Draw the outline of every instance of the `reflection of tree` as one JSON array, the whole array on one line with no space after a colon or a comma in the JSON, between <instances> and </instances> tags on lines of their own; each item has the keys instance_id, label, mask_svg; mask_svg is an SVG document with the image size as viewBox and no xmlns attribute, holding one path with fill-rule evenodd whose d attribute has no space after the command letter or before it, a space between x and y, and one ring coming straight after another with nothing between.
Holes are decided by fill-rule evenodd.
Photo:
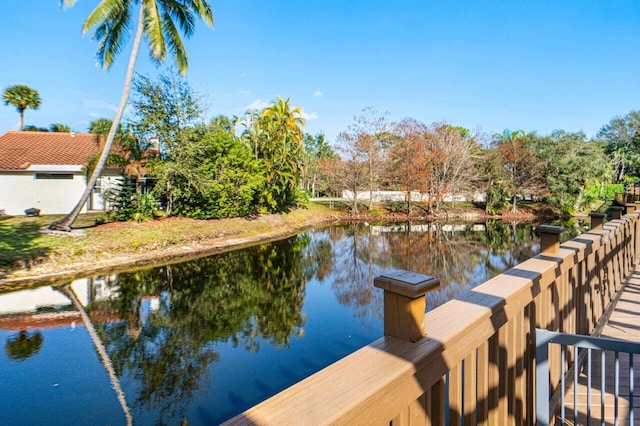
<instances>
[{"instance_id":1,"label":"reflection of tree","mask_svg":"<svg viewBox=\"0 0 640 426\"><path fill-rule=\"evenodd\" d=\"M329 227L320 231L316 231L309 245L305 251L305 277L309 280L315 277L321 282L330 274L335 266L335 255L331 239L331 235L336 233L336 227Z\"/></svg>"},{"instance_id":2,"label":"reflection of tree","mask_svg":"<svg viewBox=\"0 0 640 426\"><path fill-rule=\"evenodd\" d=\"M427 306L432 308L456 296L475 281L475 271L481 251L481 246L478 240L477 233L471 231L471 227L466 225L462 231L453 231L454 227L449 224L432 223L418 232L413 232L410 224L406 226L407 231L403 233L394 233L388 235L390 255L396 268L409 270L433 276L440 280L441 285L439 290L427 294Z\"/></svg>"},{"instance_id":3,"label":"reflection of tree","mask_svg":"<svg viewBox=\"0 0 640 426\"><path fill-rule=\"evenodd\" d=\"M39 331L28 333L25 329L15 335L8 337L5 346L5 350L10 359L17 361L23 361L38 353L45 339Z\"/></svg>"},{"instance_id":4,"label":"reflection of tree","mask_svg":"<svg viewBox=\"0 0 640 426\"><path fill-rule=\"evenodd\" d=\"M520 225L498 222L487 224L485 233L474 231L471 224L455 225L438 223L422 224L397 224L384 228L379 232L373 232L372 228L361 225L349 225L338 228L339 232L334 231L331 240L335 257L332 273L333 289L339 302L354 309L356 317L380 318L382 314L381 293L373 288L373 278L388 268L409 270L433 276L440 280L441 285L439 289L427 295L428 310L460 295L464 291L473 287L531 257L535 254L537 241L533 231L533 225Z\"/></svg>"},{"instance_id":5,"label":"reflection of tree","mask_svg":"<svg viewBox=\"0 0 640 426\"><path fill-rule=\"evenodd\" d=\"M334 240L335 266L332 276L332 288L340 304L350 307L355 311L354 316L358 318L382 318L382 293L373 287L373 280L381 271L381 266L385 264L384 248L378 245L377 239L371 232L371 228L362 224L352 224L341 228L340 239Z\"/></svg>"},{"instance_id":6,"label":"reflection of tree","mask_svg":"<svg viewBox=\"0 0 640 426\"><path fill-rule=\"evenodd\" d=\"M207 369L211 362L217 361L218 355L205 346L198 344L182 329L171 326L164 312L151 315L136 339L126 338L127 334L126 325L121 323L111 326L103 325L101 330L102 338L107 344L107 350L119 376L126 375L129 380L133 380L138 386L136 390L137 396L133 406L159 410L161 416L167 415L173 418L183 417L186 404L199 389L200 383L206 375Z\"/></svg>"},{"instance_id":7,"label":"reflection of tree","mask_svg":"<svg viewBox=\"0 0 640 426\"><path fill-rule=\"evenodd\" d=\"M305 294L306 276L313 275L313 267L304 254L311 238L307 235L301 235L283 241L167 266L119 275L114 285L118 286L119 294L118 298L92 303L92 317L120 318L126 320L119 322L103 322L98 328L118 375L131 379L136 387L136 406L159 411L160 417L182 418L189 401L208 380L209 365L220 358L212 349L210 343L217 341L230 341L235 345L241 345L250 350L258 350L261 339L266 339L277 345L288 345L292 335L302 335L305 320L301 311Z\"/></svg>"}]
</instances>

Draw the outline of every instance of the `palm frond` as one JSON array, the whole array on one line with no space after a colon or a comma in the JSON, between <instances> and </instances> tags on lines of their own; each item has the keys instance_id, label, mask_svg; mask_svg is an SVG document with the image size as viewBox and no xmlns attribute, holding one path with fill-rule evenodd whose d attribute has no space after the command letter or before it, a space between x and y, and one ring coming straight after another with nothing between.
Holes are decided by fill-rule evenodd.
<instances>
[{"instance_id":1,"label":"palm frond","mask_svg":"<svg viewBox=\"0 0 640 426\"><path fill-rule=\"evenodd\" d=\"M111 20L118 16L125 9L129 9L130 4L130 0L123 1L121 0L103 0L98 5L91 13L84 23L82 29L83 36L85 34L93 28L97 26L103 25L105 21ZM73 1L74 4L76 0Z\"/></svg>"},{"instance_id":2,"label":"palm frond","mask_svg":"<svg viewBox=\"0 0 640 426\"><path fill-rule=\"evenodd\" d=\"M164 29L163 28L169 47L175 58L178 68L182 75L185 75L188 67L188 56L180 35L173 21L169 16L165 16L163 20Z\"/></svg>"},{"instance_id":3,"label":"palm frond","mask_svg":"<svg viewBox=\"0 0 640 426\"><path fill-rule=\"evenodd\" d=\"M167 49L163 32L163 18L158 6L159 6L158 1L152 1L154 0L144 2L144 32L149 42L149 46L152 59L157 62L163 61L166 57Z\"/></svg>"},{"instance_id":4,"label":"palm frond","mask_svg":"<svg viewBox=\"0 0 640 426\"><path fill-rule=\"evenodd\" d=\"M191 0L187 2L191 9L195 10L206 25L210 27L214 26L213 10L207 0Z\"/></svg>"},{"instance_id":5,"label":"palm frond","mask_svg":"<svg viewBox=\"0 0 640 426\"><path fill-rule=\"evenodd\" d=\"M117 13L115 17L106 19L100 23L94 34L94 39L99 40L98 48L96 54L97 61L100 66L106 68L110 67L126 43L129 35L130 29L129 25L130 21L130 13L129 9L124 9Z\"/></svg>"},{"instance_id":6,"label":"palm frond","mask_svg":"<svg viewBox=\"0 0 640 426\"><path fill-rule=\"evenodd\" d=\"M163 9L171 19L173 21L177 21L181 30L186 36L190 36L193 32L195 27L195 18L190 8L182 4L185 3L174 0L163 0Z\"/></svg>"}]
</instances>

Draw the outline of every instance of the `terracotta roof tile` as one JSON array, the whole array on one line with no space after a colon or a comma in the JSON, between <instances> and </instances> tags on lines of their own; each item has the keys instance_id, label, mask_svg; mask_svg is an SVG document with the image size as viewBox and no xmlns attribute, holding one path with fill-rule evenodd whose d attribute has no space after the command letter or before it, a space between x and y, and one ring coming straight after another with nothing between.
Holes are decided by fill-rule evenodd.
<instances>
[{"instance_id":1,"label":"terracotta roof tile","mask_svg":"<svg viewBox=\"0 0 640 426\"><path fill-rule=\"evenodd\" d=\"M59 165L84 165L89 157L100 150L95 141L95 135L87 133L75 133L72 137L71 133L48 132L10 131L0 137L0 170L9 170L26 169L34 164Z\"/></svg>"}]
</instances>

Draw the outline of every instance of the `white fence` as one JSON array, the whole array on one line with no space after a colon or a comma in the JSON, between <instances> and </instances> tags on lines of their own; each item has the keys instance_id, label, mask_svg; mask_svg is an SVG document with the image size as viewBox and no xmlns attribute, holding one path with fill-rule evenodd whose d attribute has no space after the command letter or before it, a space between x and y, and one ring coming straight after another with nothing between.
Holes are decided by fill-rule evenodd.
<instances>
[{"instance_id":1,"label":"white fence","mask_svg":"<svg viewBox=\"0 0 640 426\"><path fill-rule=\"evenodd\" d=\"M406 201L406 192L400 191L373 191L373 202L378 203L383 202ZM475 193L471 194L444 194L442 197L442 201L447 202L463 202L467 201L482 202L486 201L486 193ZM418 202L425 202L429 200L429 194L416 191L411 191L411 200ZM356 196L358 201L367 202L369 201L371 192L369 191L357 191ZM354 195L353 191L346 190L342 192L342 198L352 200L354 199Z\"/></svg>"}]
</instances>

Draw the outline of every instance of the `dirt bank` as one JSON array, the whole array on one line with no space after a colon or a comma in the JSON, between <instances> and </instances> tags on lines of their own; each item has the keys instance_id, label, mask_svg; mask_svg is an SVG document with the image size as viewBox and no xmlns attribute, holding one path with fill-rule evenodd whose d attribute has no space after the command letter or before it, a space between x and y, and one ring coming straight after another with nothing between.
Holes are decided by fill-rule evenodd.
<instances>
[{"instance_id":1,"label":"dirt bank","mask_svg":"<svg viewBox=\"0 0 640 426\"><path fill-rule=\"evenodd\" d=\"M228 219L216 221L199 221L182 218L173 218L139 224L131 222L116 222L98 226L85 236L81 238L88 247L84 250L74 249L76 253L72 255L65 250L56 251L24 267L0 272L0 291L14 287L33 286L67 280L79 277L133 269L153 264L177 262L203 256L232 250L259 243L272 241L288 237L307 230L328 225L339 220L333 213L324 214L298 215L294 218L283 215L266 215L248 219L244 218ZM132 231L154 233L158 224L177 229L194 228L204 229L200 235L187 235L183 238L171 241L167 239L155 242L121 250L101 247L101 236L108 232L114 240L125 240ZM73 237L54 236L62 240Z\"/></svg>"},{"instance_id":2,"label":"dirt bank","mask_svg":"<svg viewBox=\"0 0 640 426\"><path fill-rule=\"evenodd\" d=\"M32 286L72 279L78 277L133 269L153 264L170 263L232 250L263 242L281 239L307 230L325 226L332 223L352 221L460 220L469 221L496 219L525 221L532 220L543 220L549 213L545 210L522 209L519 214L487 217L482 209L447 210L435 215L421 215L385 214L350 216L325 208L316 206L308 209L300 209L287 214L264 215L250 218L240 218L205 221L181 218L173 218L141 223L125 222L116 222L88 228L85 237L76 239L66 236L48 236L51 247L47 254L22 262L22 266L0 271L0 291L8 290L15 287Z\"/></svg>"}]
</instances>

